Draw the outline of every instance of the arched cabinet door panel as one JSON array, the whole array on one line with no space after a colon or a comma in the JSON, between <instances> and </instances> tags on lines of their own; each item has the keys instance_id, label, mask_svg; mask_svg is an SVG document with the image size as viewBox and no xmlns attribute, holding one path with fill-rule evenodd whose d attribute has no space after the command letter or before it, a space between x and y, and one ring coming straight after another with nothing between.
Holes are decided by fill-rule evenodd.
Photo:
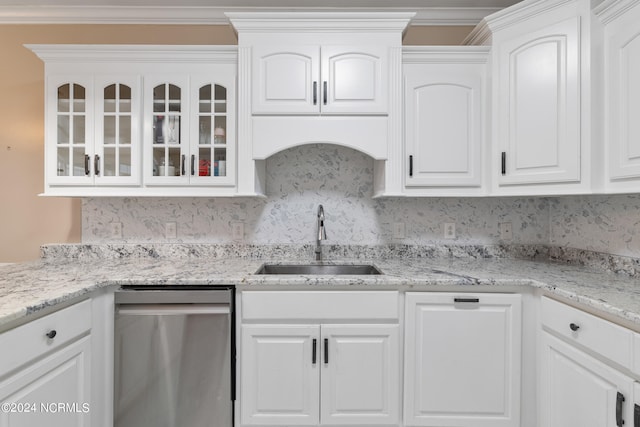
<instances>
[{"instance_id":1,"label":"arched cabinet door panel","mask_svg":"<svg viewBox=\"0 0 640 427\"><path fill-rule=\"evenodd\" d=\"M482 185L481 168L482 140L483 131L482 120L483 91L482 82L484 71L484 64L405 64L405 131L407 159L408 166L405 173L406 187L478 187Z\"/></svg>"},{"instance_id":2,"label":"arched cabinet door panel","mask_svg":"<svg viewBox=\"0 0 640 427\"><path fill-rule=\"evenodd\" d=\"M496 47L498 68L495 82L498 92L495 124L497 145L499 149L494 160L501 165L500 171L496 170L499 186L579 182L581 178L580 107L580 19L575 17L545 27L539 30L499 42Z\"/></svg>"},{"instance_id":3,"label":"arched cabinet door panel","mask_svg":"<svg viewBox=\"0 0 640 427\"><path fill-rule=\"evenodd\" d=\"M320 75L320 46L294 46L286 48L273 48L261 46L253 48L253 114L268 114L272 113L287 114L314 114L319 112L319 100L318 95Z\"/></svg>"},{"instance_id":4,"label":"arched cabinet door panel","mask_svg":"<svg viewBox=\"0 0 640 427\"><path fill-rule=\"evenodd\" d=\"M608 182L611 186L637 192L640 187L640 120L640 83L637 78L640 73L640 31L637 24L640 19L640 7L636 5L618 16L605 26L605 106L605 136L607 144L608 166Z\"/></svg>"}]
</instances>

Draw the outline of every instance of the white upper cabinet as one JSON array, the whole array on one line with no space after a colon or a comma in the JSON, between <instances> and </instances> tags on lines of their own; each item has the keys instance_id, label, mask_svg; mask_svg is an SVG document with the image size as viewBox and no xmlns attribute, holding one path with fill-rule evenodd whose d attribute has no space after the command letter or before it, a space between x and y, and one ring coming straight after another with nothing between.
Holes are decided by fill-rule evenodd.
<instances>
[{"instance_id":1,"label":"white upper cabinet","mask_svg":"<svg viewBox=\"0 0 640 427\"><path fill-rule=\"evenodd\" d=\"M72 186L106 186L139 185L141 177L139 164L140 146L139 124L140 108L140 76L114 75L110 76L96 75L56 75L47 77L46 115L48 119L46 127L46 180L49 185Z\"/></svg>"},{"instance_id":2,"label":"white upper cabinet","mask_svg":"<svg viewBox=\"0 0 640 427\"><path fill-rule=\"evenodd\" d=\"M145 147L145 182L151 185L188 185L192 186L223 185L234 185L235 157L232 143L235 137L235 123L233 119L234 75L214 72L209 75L192 74L188 75L150 75L145 77L145 131L144 135Z\"/></svg>"},{"instance_id":3,"label":"white upper cabinet","mask_svg":"<svg viewBox=\"0 0 640 427\"><path fill-rule=\"evenodd\" d=\"M601 121L597 114L598 106L592 106L592 98L597 99L598 72L598 52L591 44L592 33L594 46L599 43L589 2L582 0L545 0L536 2L522 2L489 16L470 38L472 44L485 43L492 45L492 109L490 174L492 182L491 193L497 195L543 195L591 192L596 178L592 163L594 159L592 141L599 143L598 132Z\"/></svg>"},{"instance_id":4,"label":"white upper cabinet","mask_svg":"<svg viewBox=\"0 0 640 427\"><path fill-rule=\"evenodd\" d=\"M387 48L378 46L333 46L303 45L282 47L264 46L256 46L253 50L253 114L385 114L388 110L387 94L388 78L388 55Z\"/></svg>"},{"instance_id":5,"label":"white upper cabinet","mask_svg":"<svg viewBox=\"0 0 640 427\"><path fill-rule=\"evenodd\" d=\"M574 182L580 181L580 142L579 33L579 19L575 17L551 25L545 16L544 28L497 43L497 56L499 63L497 71L498 99L496 119L498 120L497 135L502 164L499 185Z\"/></svg>"},{"instance_id":6,"label":"white upper cabinet","mask_svg":"<svg viewBox=\"0 0 640 427\"><path fill-rule=\"evenodd\" d=\"M608 1L602 4L600 17L604 24L604 41L605 58L604 65L605 87L605 131L607 170L605 186L609 192L630 191L640 191L640 123L637 118L640 117L640 83L638 79L640 72L640 29L638 25L640 18L640 4L636 1L627 0L614 2Z\"/></svg>"},{"instance_id":7,"label":"white upper cabinet","mask_svg":"<svg viewBox=\"0 0 640 427\"><path fill-rule=\"evenodd\" d=\"M235 99L237 48L220 46L33 45L29 46L45 63L46 98L45 151L45 194L64 196L210 196L235 194L236 166Z\"/></svg>"},{"instance_id":8,"label":"white upper cabinet","mask_svg":"<svg viewBox=\"0 0 640 427\"><path fill-rule=\"evenodd\" d=\"M479 195L483 190L482 159L486 112L485 83L488 49L481 47L464 47L460 48L403 48L405 136L405 192L412 195Z\"/></svg>"},{"instance_id":9,"label":"white upper cabinet","mask_svg":"<svg viewBox=\"0 0 640 427\"><path fill-rule=\"evenodd\" d=\"M401 193L401 181L398 166L402 160L402 33L414 13L394 12L270 12L254 13L235 12L226 14L238 33L238 167L244 171L238 177L238 195L259 195L265 192L265 159L280 151L309 143L321 143L341 145L363 152L376 160L376 195Z\"/></svg>"}]
</instances>

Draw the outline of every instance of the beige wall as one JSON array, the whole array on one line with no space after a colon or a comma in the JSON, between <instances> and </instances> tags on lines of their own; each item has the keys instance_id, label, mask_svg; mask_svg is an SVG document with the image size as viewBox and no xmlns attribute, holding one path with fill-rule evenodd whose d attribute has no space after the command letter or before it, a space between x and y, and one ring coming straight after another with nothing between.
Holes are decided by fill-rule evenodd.
<instances>
[{"instance_id":1,"label":"beige wall","mask_svg":"<svg viewBox=\"0 0 640 427\"><path fill-rule=\"evenodd\" d=\"M127 25L0 25L0 50L2 57L0 74L0 262L17 262L35 259L39 256L39 246L46 243L62 243L79 242L81 238L81 201L77 199L37 197L43 191L44 157L43 141L44 129L44 67L42 62L22 45L31 44L81 43L87 44L237 44L237 38L229 26ZM458 44L470 31L471 27L419 27L409 29L405 36L405 44Z\"/></svg>"},{"instance_id":2,"label":"beige wall","mask_svg":"<svg viewBox=\"0 0 640 427\"><path fill-rule=\"evenodd\" d=\"M403 41L403 45L461 45L463 40L470 34L474 27L470 26L415 26L409 28L406 32Z\"/></svg>"}]
</instances>

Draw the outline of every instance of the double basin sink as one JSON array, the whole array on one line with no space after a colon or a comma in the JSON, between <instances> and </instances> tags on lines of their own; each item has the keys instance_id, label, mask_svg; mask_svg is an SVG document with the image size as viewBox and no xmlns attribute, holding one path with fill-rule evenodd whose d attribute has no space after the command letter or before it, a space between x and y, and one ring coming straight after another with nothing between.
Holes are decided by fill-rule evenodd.
<instances>
[{"instance_id":1,"label":"double basin sink","mask_svg":"<svg viewBox=\"0 0 640 427\"><path fill-rule=\"evenodd\" d=\"M263 264L255 274L260 275L378 275L383 274L376 266L369 264Z\"/></svg>"}]
</instances>

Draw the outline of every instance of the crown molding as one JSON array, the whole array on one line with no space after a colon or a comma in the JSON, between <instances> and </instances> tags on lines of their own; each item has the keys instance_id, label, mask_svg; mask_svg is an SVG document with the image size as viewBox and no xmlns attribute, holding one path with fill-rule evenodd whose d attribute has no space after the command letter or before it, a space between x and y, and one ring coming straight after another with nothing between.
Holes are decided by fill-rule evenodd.
<instances>
[{"instance_id":1,"label":"crown molding","mask_svg":"<svg viewBox=\"0 0 640 427\"><path fill-rule=\"evenodd\" d=\"M593 9L594 13L600 20L605 25L613 21L633 7L640 5L640 0L605 0Z\"/></svg>"},{"instance_id":2,"label":"crown molding","mask_svg":"<svg viewBox=\"0 0 640 427\"><path fill-rule=\"evenodd\" d=\"M403 46L402 51L402 60L403 64L436 64L443 63L448 64L452 63L465 64L487 64L489 57L490 47L486 46Z\"/></svg>"},{"instance_id":3,"label":"crown molding","mask_svg":"<svg viewBox=\"0 0 640 427\"><path fill-rule=\"evenodd\" d=\"M383 12L391 14L415 13L410 25L427 26L452 26L456 25L473 26L486 16L501 10L500 8L481 7L475 8L439 7L413 8L300 8L296 9L272 7L256 8L243 8L180 6L65 6L42 5L44 6L0 6L0 24L154 24L177 25L229 25L229 20L225 13L249 12L253 13L272 12L288 12L295 11L299 12L326 13L335 12L339 15L353 12L364 13Z\"/></svg>"},{"instance_id":4,"label":"crown molding","mask_svg":"<svg viewBox=\"0 0 640 427\"><path fill-rule=\"evenodd\" d=\"M61 62L65 63L76 62L100 62L111 63L116 61L137 62L194 62L227 64L233 64L237 62L238 46L210 45L83 45L65 44L59 45L37 44L27 44L23 46L32 51L42 60L48 63Z\"/></svg>"},{"instance_id":5,"label":"crown molding","mask_svg":"<svg viewBox=\"0 0 640 427\"><path fill-rule=\"evenodd\" d=\"M411 22L411 26L475 26L484 18L503 9L500 8L481 7L469 8L436 7L428 8L418 9L416 15Z\"/></svg>"}]
</instances>

